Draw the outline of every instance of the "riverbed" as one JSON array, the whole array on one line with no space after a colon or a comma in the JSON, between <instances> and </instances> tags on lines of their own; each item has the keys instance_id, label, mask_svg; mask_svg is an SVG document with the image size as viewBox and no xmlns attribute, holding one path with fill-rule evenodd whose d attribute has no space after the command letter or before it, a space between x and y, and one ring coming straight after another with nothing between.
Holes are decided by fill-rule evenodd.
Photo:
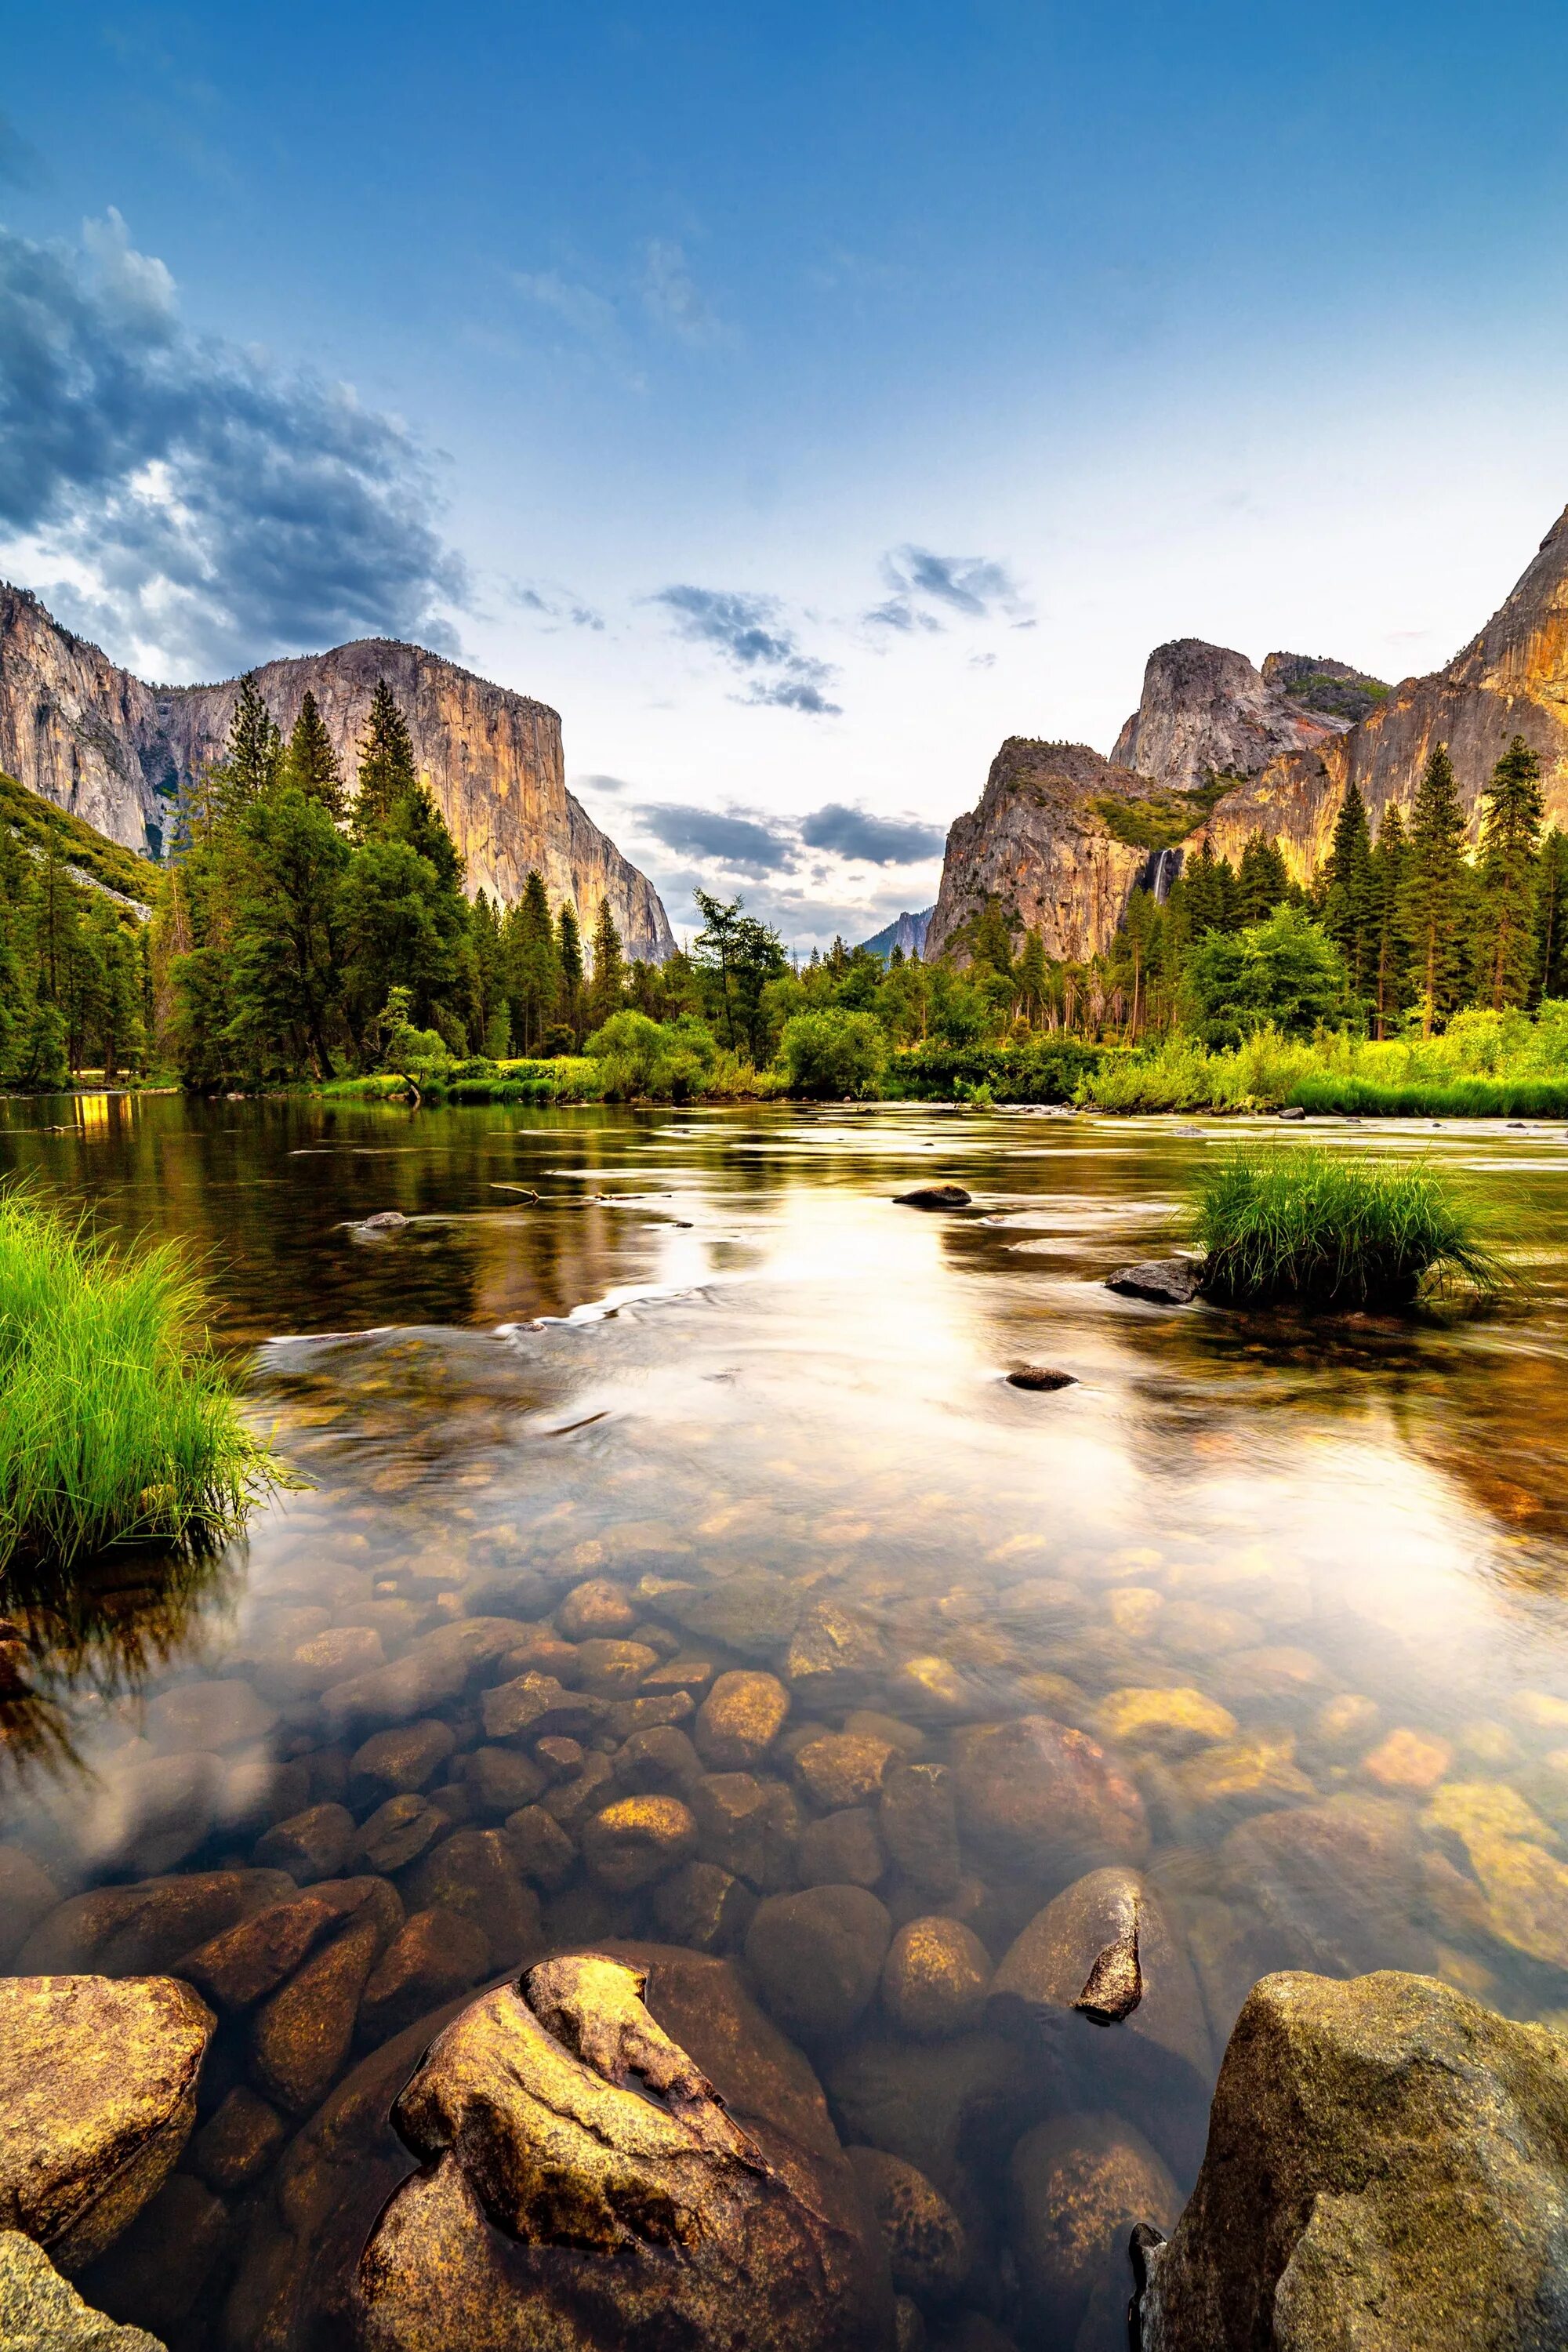
<instances>
[{"instance_id":1,"label":"riverbed","mask_svg":"<svg viewBox=\"0 0 1568 2352\"><path fill-rule=\"evenodd\" d=\"M1549 1126L1312 1123L1313 1141L1426 1158L1477 1192L1524 1280L1499 1304L1328 1320L1144 1306L1104 1288L1113 1266L1173 1248L1205 1156L1279 1125L883 1107L420 1110L110 1096L0 1106L0 1166L90 1210L100 1229L179 1234L208 1265L217 1344L243 1366L248 1411L295 1476L216 1558L171 1562L128 1555L65 1594L41 1581L10 1604L34 1643L33 1696L8 1703L1 1839L16 1898L0 1951L8 1969L175 1968L187 1946L82 1927L84 1893L200 1879L188 1941L203 1944L240 1874L279 1869L305 1884L384 1877L400 1915L436 1906L468 1918L474 1983L547 1946L626 1937L725 1953L808 2049L841 2137L920 2165L964 2222L969 2267L924 2297L933 2343L988 2326L1026 2344L1068 2312L1087 2352L1125 2289L1119 2270L1058 2284L1038 2243L1055 2142L1116 2137L1163 2225L1192 2185L1218 2055L1250 1982L1271 1967L1429 1969L1514 2017L1568 2019L1568 1135ZM258 2008L226 2010L172 2221L83 2287L187 2352L309 2338L260 2292L289 2147L353 2067L419 2015L417 1976L353 2013L315 2073L257 2048ZM987 2001L984 1982L922 2020L891 1979L836 2016L772 1975L756 1907L806 1883L869 1892L893 1931L934 1916L966 1928L982 1974L1023 1982L1016 1941L1054 1899L1062 1949L1081 1931L1068 1892L1104 1867L1139 1874L1153 1992L1110 2030L1056 1995ZM1081 1828L1023 1819L983 1762L983 1727L1043 1722L1088 1792ZM630 1789L676 1794L700 1841L634 1888L593 1859L592 1818ZM742 1671L778 1678L789 1713L758 1754L732 1748L698 1727L716 1679ZM535 1739L506 1728L486 1692L531 1672L577 1695ZM202 2133L238 2090L270 2112L246 2166L203 2157ZM957 1853L931 1861L890 1791L946 1790ZM395 1701L344 1689L388 1666L461 1654ZM968 1208L928 1214L893 1196L942 1180L969 1191ZM1013 1384L1029 1368L1068 1376L1053 1389Z\"/></svg>"}]
</instances>

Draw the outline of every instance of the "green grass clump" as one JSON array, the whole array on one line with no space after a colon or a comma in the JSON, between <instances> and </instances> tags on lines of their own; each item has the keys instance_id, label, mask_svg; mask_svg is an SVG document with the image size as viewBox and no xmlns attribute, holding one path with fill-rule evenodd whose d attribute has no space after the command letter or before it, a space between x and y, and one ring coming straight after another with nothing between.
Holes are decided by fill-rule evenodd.
<instances>
[{"instance_id":1,"label":"green grass clump","mask_svg":"<svg viewBox=\"0 0 1568 2352\"><path fill-rule=\"evenodd\" d=\"M1313 1075L1297 1084L1289 1099L1310 1112L1369 1117L1488 1118L1568 1118L1568 1079L1489 1077L1478 1076L1403 1081Z\"/></svg>"},{"instance_id":2,"label":"green grass clump","mask_svg":"<svg viewBox=\"0 0 1568 2352\"><path fill-rule=\"evenodd\" d=\"M1408 1304L1422 1291L1462 1284L1482 1293L1498 1289L1506 1278L1504 1268L1481 1242L1474 1209L1434 1171L1407 1162L1393 1163L1309 1147L1275 1146L1230 1151L1209 1165L1201 1180L1196 1234L1205 1250L1203 1287L1208 1295L1235 1305L1286 1300L1342 1308Z\"/></svg>"},{"instance_id":3,"label":"green grass clump","mask_svg":"<svg viewBox=\"0 0 1568 2352\"><path fill-rule=\"evenodd\" d=\"M115 1251L28 1192L0 1192L0 1568L16 1558L63 1566L119 1541L180 1541L237 1525L252 1497L278 1476L268 1452L242 1423L231 1379L205 1344L205 1290L174 1244L144 1244Z\"/></svg>"}]
</instances>

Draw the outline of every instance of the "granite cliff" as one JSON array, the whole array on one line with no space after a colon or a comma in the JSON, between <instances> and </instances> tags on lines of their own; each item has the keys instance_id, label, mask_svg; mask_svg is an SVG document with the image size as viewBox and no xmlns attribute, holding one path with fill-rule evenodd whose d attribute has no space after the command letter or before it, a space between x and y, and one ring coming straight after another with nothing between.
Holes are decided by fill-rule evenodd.
<instances>
[{"instance_id":1,"label":"granite cliff","mask_svg":"<svg viewBox=\"0 0 1568 2352\"><path fill-rule=\"evenodd\" d=\"M570 898L589 932L606 897L630 956L658 960L673 950L674 939L656 890L595 824L564 785L560 717L543 704L489 683L420 647L378 638L260 667L257 684L285 733L292 725L306 689L313 692L348 778L353 777L357 746L376 680L384 676L409 722L418 763L465 858L469 887L507 903L518 898L530 866L542 873L552 906ZM179 789L224 748L237 681L187 688L153 687L115 666L99 649L59 625L32 594L0 584L0 770L127 847L158 856L166 846Z\"/></svg>"},{"instance_id":2,"label":"granite cliff","mask_svg":"<svg viewBox=\"0 0 1568 2352\"><path fill-rule=\"evenodd\" d=\"M1173 790L1195 790L1215 775L1256 776L1279 756L1313 749L1347 728L1350 721L1298 702L1241 654L1194 639L1180 639L1158 646L1148 658L1139 709L1126 721L1112 751L1111 761ZM1270 656L1269 662L1282 666L1299 657Z\"/></svg>"}]
</instances>

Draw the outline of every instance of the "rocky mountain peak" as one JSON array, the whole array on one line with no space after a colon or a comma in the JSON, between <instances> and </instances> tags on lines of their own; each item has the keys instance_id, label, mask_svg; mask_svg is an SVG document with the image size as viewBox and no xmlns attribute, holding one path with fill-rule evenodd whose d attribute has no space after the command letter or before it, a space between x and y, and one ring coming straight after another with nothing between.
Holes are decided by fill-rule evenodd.
<instances>
[{"instance_id":1,"label":"rocky mountain peak","mask_svg":"<svg viewBox=\"0 0 1568 2352\"><path fill-rule=\"evenodd\" d=\"M1277 652L1266 656L1261 673L1265 683L1295 703L1321 715L1353 724L1382 704L1390 690L1386 683L1331 657Z\"/></svg>"},{"instance_id":2,"label":"rocky mountain peak","mask_svg":"<svg viewBox=\"0 0 1568 2352\"><path fill-rule=\"evenodd\" d=\"M1149 656L1139 709L1126 722L1112 751L1112 761L1152 778L1160 787L1185 791L1200 790L1216 775L1255 776L1281 753L1304 750L1349 727L1350 719L1299 702L1272 683L1242 654L1193 637L1161 645Z\"/></svg>"}]
</instances>

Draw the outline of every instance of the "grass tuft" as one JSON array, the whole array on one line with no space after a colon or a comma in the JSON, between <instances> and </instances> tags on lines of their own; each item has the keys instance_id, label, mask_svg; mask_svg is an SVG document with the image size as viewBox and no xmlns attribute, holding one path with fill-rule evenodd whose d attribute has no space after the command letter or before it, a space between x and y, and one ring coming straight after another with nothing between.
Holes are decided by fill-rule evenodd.
<instances>
[{"instance_id":1,"label":"grass tuft","mask_svg":"<svg viewBox=\"0 0 1568 2352\"><path fill-rule=\"evenodd\" d=\"M278 1480L271 1456L242 1423L231 1378L206 1345L205 1286L174 1244L142 1244L115 1251L27 1191L0 1192L0 1568L17 1559L62 1566L116 1543L184 1540L223 1534L239 1522L254 1496Z\"/></svg>"},{"instance_id":2,"label":"grass tuft","mask_svg":"<svg viewBox=\"0 0 1568 2352\"><path fill-rule=\"evenodd\" d=\"M1408 1162L1392 1163L1308 1147L1275 1146L1231 1150L1210 1164L1201 1180L1196 1234L1205 1252L1202 1286L1208 1295L1234 1305L1286 1300L1343 1308L1408 1304L1423 1292L1460 1285L1484 1294L1499 1290L1509 1278L1505 1266L1482 1243L1475 1209L1435 1171Z\"/></svg>"}]
</instances>

